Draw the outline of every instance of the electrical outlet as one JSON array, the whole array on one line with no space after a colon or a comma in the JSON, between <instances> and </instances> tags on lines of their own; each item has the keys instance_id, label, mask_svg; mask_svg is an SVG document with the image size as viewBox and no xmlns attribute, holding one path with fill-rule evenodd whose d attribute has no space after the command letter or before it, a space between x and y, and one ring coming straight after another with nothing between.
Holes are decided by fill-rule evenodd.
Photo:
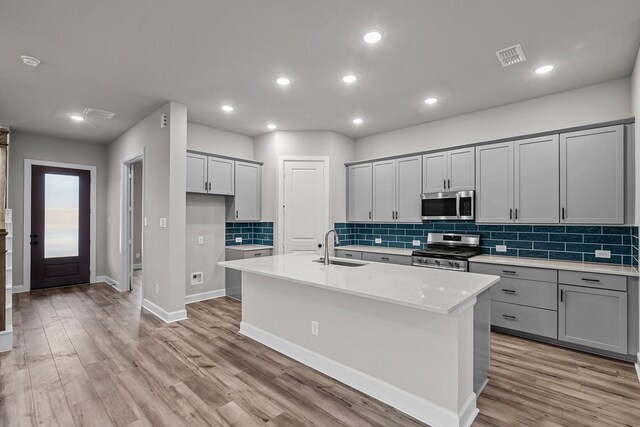
<instances>
[{"instance_id":1,"label":"electrical outlet","mask_svg":"<svg viewBox=\"0 0 640 427\"><path fill-rule=\"evenodd\" d=\"M505 245L496 245L495 250L497 252L507 252L507 246Z\"/></svg>"},{"instance_id":2,"label":"electrical outlet","mask_svg":"<svg viewBox=\"0 0 640 427\"><path fill-rule=\"evenodd\" d=\"M598 258L603 258L610 259L611 257L611 251L607 250L596 250L595 253L595 257Z\"/></svg>"},{"instance_id":3,"label":"electrical outlet","mask_svg":"<svg viewBox=\"0 0 640 427\"><path fill-rule=\"evenodd\" d=\"M203 273L201 272L193 272L195 273L191 273L191 285L199 285L203 283Z\"/></svg>"},{"instance_id":4,"label":"electrical outlet","mask_svg":"<svg viewBox=\"0 0 640 427\"><path fill-rule=\"evenodd\" d=\"M375 244L380 244L382 243L382 239L380 238L375 238Z\"/></svg>"},{"instance_id":5,"label":"electrical outlet","mask_svg":"<svg viewBox=\"0 0 640 427\"><path fill-rule=\"evenodd\" d=\"M166 228L167 226L167 218L160 218L160 227L162 228Z\"/></svg>"},{"instance_id":6,"label":"electrical outlet","mask_svg":"<svg viewBox=\"0 0 640 427\"><path fill-rule=\"evenodd\" d=\"M317 321L311 321L311 331L312 335L317 336L319 335L319 325Z\"/></svg>"},{"instance_id":7,"label":"electrical outlet","mask_svg":"<svg viewBox=\"0 0 640 427\"><path fill-rule=\"evenodd\" d=\"M242 243L242 237L236 237L235 240L236 243Z\"/></svg>"},{"instance_id":8,"label":"electrical outlet","mask_svg":"<svg viewBox=\"0 0 640 427\"><path fill-rule=\"evenodd\" d=\"M420 246L421 244L420 240L412 240L412 245L415 246Z\"/></svg>"},{"instance_id":9,"label":"electrical outlet","mask_svg":"<svg viewBox=\"0 0 640 427\"><path fill-rule=\"evenodd\" d=\"M198 245L203 245L204 243L204 237L202 236L198 236Z\"/></svg>"},{"instance_id":10,"label":"electrical outlet","mask_svg":"<svg viewBox=\"0 0 640 427\"><path fill-rule=\"evenodd\" d=\"M156 284L155 287L156 295L159 295L159 284Z\"/></svg>"}]
</instances>

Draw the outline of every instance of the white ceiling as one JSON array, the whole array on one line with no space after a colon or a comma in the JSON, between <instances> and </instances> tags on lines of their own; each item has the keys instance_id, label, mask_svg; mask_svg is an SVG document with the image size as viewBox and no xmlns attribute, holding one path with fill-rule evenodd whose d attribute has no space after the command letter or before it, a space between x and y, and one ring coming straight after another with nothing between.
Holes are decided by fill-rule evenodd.
<instances>
[{"instance_id":1,"label":"white ceiling","mask_svg":"<svg viewBox=\"0 0 640 427\"><path fill-rule=\"evenodd\" d=\"M630 75L640 41L640 0L401 0L190 0L186 1L164 0L0 0L0 122L16 130L107 144L168 99L187 104L190 121L252 136L267 132L266 122L276 122L281 130L334 130L355 138ZM502 69L493 52L520 42L528 61ZM87 106L116 112L113 121L88 120L78 124L68 119L68 114L81 111ZM380 44L366 46L359 37L369 27L381 27L386 35ZM43 61L38 69L27 68L19 59L21 54L33 55ZM551 62L558 67L551 73L540 77L531 71L538 65ZM281 74L291 78L292 84L284 89L273 82ZM361 78L349 87L340 78L350 72ZM425 106L423 99L431 95L441 98L435 106ZM232 114L219 110L225 102L236 107ZM365 124L355 127L351 119L363 116Z\"/></svg>"}]
</instances>

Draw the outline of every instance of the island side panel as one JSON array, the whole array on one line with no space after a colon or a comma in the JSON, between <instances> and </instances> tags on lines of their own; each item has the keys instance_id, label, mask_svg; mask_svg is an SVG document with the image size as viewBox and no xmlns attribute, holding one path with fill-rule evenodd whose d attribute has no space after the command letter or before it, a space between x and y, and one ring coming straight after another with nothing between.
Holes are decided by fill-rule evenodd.
<instances>
[{"instance_id":1,"label":"island side panel","mask_svg":"<svg viewBox=\"0 0 640 427\"><path fill-rule=\"evenodd\" d=\"M335 362L383 381L381 387L388 385L395 387L432 404L455 417L462 415L473 416L477 413L473 391L473 307L457 315L443 315L389 303L254 274L243 272L242 332L274 348L270 341L274 336ZM311 321L318 321L318 336L311 335ZM458 425L458 423L443 422L437 425Z\"/></svg>"}]
</instances>

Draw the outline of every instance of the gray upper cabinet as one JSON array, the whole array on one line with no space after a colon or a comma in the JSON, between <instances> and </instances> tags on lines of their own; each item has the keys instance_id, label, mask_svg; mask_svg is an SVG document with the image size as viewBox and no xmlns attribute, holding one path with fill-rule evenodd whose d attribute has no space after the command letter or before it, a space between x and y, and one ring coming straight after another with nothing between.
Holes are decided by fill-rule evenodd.
<instances>
[{"instance_id":1,"label":"gray upper cabinet","mask_svg":"<svg viewBox=\"0 0 640 427\"><path fill-rule=\"evenodd\" d=\"M561 222L583 224L624 224L624 126L615 126L568 133L560 135L560 196Z\"/></svg>"},{"instance_id":2,"label":"gray upper cabinet","mask_svg":"<svg viewBox=\"0 0 640 427\"><path fill-rule=\"evenodd\" d=\"M235 195L226 203L227 217L228 221L261 221L261 184L262 166L254 163L235 161Z\"/></svg>"},{"instance_id":3,"label":"gray upper cabinet","mask_svg":"<svg viewBox=\"0 0 640 427\"><path fill-rule=\"evenodd\" d=\"M234 185L235 177L235 160L212 157L208 157L208 166L207 170L208 178L208 193L222 195L233 195L235 187Z\"/></svg>"},{"instance_id":4,"label":"gray upper cabinet","mask_svg":"<svg viewBox=\"0 0 640 427\"><path fill-rule=\"evenodd\" d=\"M423 156L423 193L431 193L447 191L447 152L439 152L437 153L431 153Z\"/></svg>"},{"instance_id":5,"label":"gray upper cabinet","mask_svg":"<svg viewBox=\"0 0 640 427\"><path fill-rule=\"evenodd\" d=\"M226 195L234 195L235 160L230 159L220 158L201 154L188 152L186 158L187 187L186 192L207 194Z\"/></svg>"},{"instance_id":6,"label":"gray upper cabinet","mask_svg":"<svg viewBox=\"0 0 640 427\"><path fill-rule=\"evenodd\" d=\"M477 189L476 196L476 221L487 223L504 223L513 221L513 181L514 171L513 142L502 143L477 147L476 152L476 183Z\"/></svg>"},{"instance_id":7,"label":"gray upper cabinet","mask_svg":"<svg viewBox=\"0 0 640 427\"><path fill-rule=\"evenodd\" d=\"M387 160L373 163L373 220L380 222L391 222L395 221L396 203L396 160ZM416 195L416 198L420 196Z\"/></svg>"},{"instance_id":8,"label":"gray upper cabinet","mask_svg":"<svg viewBox=\"0 0 640 427\"><path fill-rule=\"evenodd\" d=\"M208 188L207 175L207 157L209 156L191 153L187 153L186 160L186 191L194 193L207 193Z\"/></svg>"},{"instance_id":9,"label":"gray upper cabinet","mask_svg":"<svg viewBox=\"0 0 640 427\"><path fill-rule=\"evenodd\" d=\"M367 222L372 221L372 203L373 189L372 163L366 163L364 164L352 165L347 168L347 220L353 222Z\"/></svg>"},{"instance_id":10,"label":"gray upper cabinet","mask_svg":"<svg viewBox=\"0 0 640 427\"><path fill-rule=\"evenodd\" d=\"M514 141L514 154L515 158L514 167L515 180L514 185L514 207L513 220L518 223L528 223L543 224L559 222L559 140L557 135Z\"/></svg>"},{"instance_id":11,"label":"gray upper cabinet","mask_svg":"<svg viewBox=\"0 0 640 427\"><path fill-rule=\"evenodd\" d=\"M448 191L458 191L475 190L475 175L474 171L475 163L475 147L465 148L447 152L447 167Z\"/></svg>"},{"instance_id":12,"label":"gray upper cabinet","mask_svg":"<svg viewBox=\"0 0 640 427\"><path fill-rule=\"evenodd\" d=\"M412 222L417 223L421 222L421 202L420 198L422 175L422 168L420 155L412 157L402 158L396 160L396 184L397 188L396 193L396 222Z\"/></svg>"},{"instance_id":13,"label":"gray upper cabinet","mask_svg":"<svg viewBox=\"0 0 640 427\"><path fill-rule=\"evenodd\" d=\"M423 193L430 193L448 191L452 191L475 190L475 184L474 168L475 164L475 148L471 147L443 152L430 153L423 156Z\"/></svg>"},{"instance_id":14,"label":"gray upper cabinet","mask_svg":"<svg viewBox=\"0 0 640 427\"><path fill-rule=\"evenodd\" d=\"M627 293L609 290L566 285L559 285L560 299L558 314L558 339L577 344L623 354L627 354L628 337L627 332Z\"/></svg>"},{"instance_id":15,"label":"gray upper cabinet","mask_svg":"<svg viewBox=\"0 0 640 427\"><path fill-rule=\"evenodd\" d=\"M420 198L422 174L420 156L388 160L373 163L373 220L379 222L420 222Z\"/></svg>"}]
</instances>

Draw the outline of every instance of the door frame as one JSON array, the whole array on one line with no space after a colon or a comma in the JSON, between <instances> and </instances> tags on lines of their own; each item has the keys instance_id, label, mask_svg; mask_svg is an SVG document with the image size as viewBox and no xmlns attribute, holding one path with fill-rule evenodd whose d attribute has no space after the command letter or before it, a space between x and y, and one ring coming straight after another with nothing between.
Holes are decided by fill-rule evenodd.
<instances>
[{"instance_id":1,"label":"door frame","mask_svg":"<svg viewBox=\"0 0 640 427\"><path fill-rule=\"evenodd\" d=\"M324 165L324 199L326 208L323 216L324 220L324 229L328 231L330 220L330 156L297 156L281 155L278 159L278 194L277 199L278 203L277 207L276 220L277 238L276 253L284 254L284 206L284 183L285 163L289 161L310 162L322 161Z\"/></svg>"},{"instance_id":2,"label":"door frame","mask_svg":"<svg viewBox=\"0 0 640 427\"><path fill-rule=\"evenodd\" d=\"M88 165L30 159L24 159L24 200L23 229L23 279L22 292L30 291L31 287L31 249L29 244L31 231L31 208L32 166L47 166L90 171L90 272L90 283L96 283L96 248L97 244L96 233L96 227L97 173L97 167ZM15 292L17 287L13 287Z\"/></svg>"},{"instance_id":3,"label":"door frame","mask_svg":"<svg viewBox=\"0 0 640 427\"><path fill-rule=\"evenodd\" d=\"M132 169L132 165L137 162L142 162L143 171L142 178L142 226L141 247L142 257L141 261L142 265L141 290L142 295L141 302L144 300L145 276L145 270L144 230L146 226L145 207L145 182L144 178L145 174L144 149L142 151L125 158L121 161L120 204L120 226L119 247L121 255L121 259L120 280L118 284L118 290L121 292L127 292L131 290L129 281L130 273L133 274L133 267L134 263L133 254L128 243L129 238L134 237L129 235L129 230L133 230L133 219L127 208L128 201L132 195L132 188L129 178L129 173L133 173Z\"/></svg>"}]
</instances>

